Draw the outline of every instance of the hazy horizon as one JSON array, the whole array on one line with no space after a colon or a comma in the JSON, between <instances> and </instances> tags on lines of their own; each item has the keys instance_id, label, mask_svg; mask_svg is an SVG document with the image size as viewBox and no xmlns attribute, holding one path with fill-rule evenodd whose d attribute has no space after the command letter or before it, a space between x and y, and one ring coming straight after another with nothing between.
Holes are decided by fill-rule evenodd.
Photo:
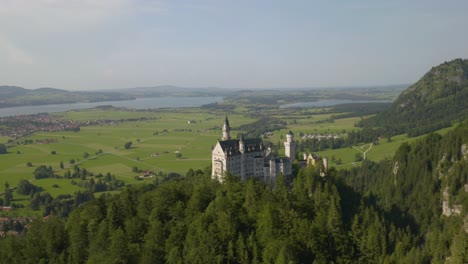
<instances>
[{"instance_id":1,"label":"hazy horizon","mask_svg":"<svg viewBox=\"0 0 468 264\"><path fill-rule=\"evenodd\" d=\"M116 89L168 85L183 87L219 87L227 89L287 89L388 86L414 83L434 66L454 58L468 58L468 35L463 33L468 22L468 2L460 0L438 1L356 1L343 3L336 1L210 1L82 0L0 0L0 85L18 86L30 89L49 87L75 91Z\"/></svg>"},{"instance_id":2,"label":"hazy horizon","mask_svg":"<svg viewBox=\"0 0 468 264\"><path fill-rule=\"evenodd\" d=\"M46 89L56 89L63 90L71 92L96 92L115 91L131 89L146 89L157 88L172 87L184 89L218 89L226 91L233 91L250 90L257 91L280 90L288 90L295 91L308 90L341 89L354 89L377 88L400 87L410 86L412 84L398 84L376 85L336 86L310 87L248 87L237 88L235 87L208 87L190 87L171 85L170 84L160 85L141 86L135 87L121 87L102 89L88 89L84 90L76 89L69 89L65 87L25 87L16 85L4 84L0 84L0 87L4 86L25 88L29 90Z\"/></svg>"}]
</instances>

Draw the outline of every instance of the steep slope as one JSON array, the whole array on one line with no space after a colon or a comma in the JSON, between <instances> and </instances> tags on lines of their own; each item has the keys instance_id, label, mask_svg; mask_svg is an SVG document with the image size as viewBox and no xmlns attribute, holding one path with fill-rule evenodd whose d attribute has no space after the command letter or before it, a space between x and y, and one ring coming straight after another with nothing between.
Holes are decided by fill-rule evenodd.
<instances>
[{"instance_id":1,"label":"steep slope","mask_svg":"<svg viewBox=\"0 0 468 264\"><path fill-rule=\"evenodd\" d=\"M383 127L388 134L391 135L406 133L411 136L415 136L434 131L441 128L449 126L454 122L466 119L468 116L468 60L456 59L434 67L417 82L411 86L400 95L389 110L369 119L362 121L360 125L368 127Z\"/></svg>"},{"instance_id":2,"label":"steep slope","mask_svg":"<svg viewBox=\"0 0 468 264\"><path fill-rule=\"evenodd\" d=\"M364 161L361 167L353 168L348 171L340 171L342 179L359 193L368 196L370 201L387 212L386 221L407 224L411 227L414 245L418 245L418 249L407 254L420 259L446 259L451 255L452 260L444 263L468 263L468 257L465 253L468 249L468 216L467 212L468 204L468 123L464 122L443 136L433 133L415 141L411 144L405 143L401 145L392 160L388 160L377 163L370 161ZM430 263L430 261L424 261L418 262L413 259L414 263ZM463 239L462 245L457 241L457 237ZM397 263L410 263L400 259Z\"/></svg>"}]
</instances>

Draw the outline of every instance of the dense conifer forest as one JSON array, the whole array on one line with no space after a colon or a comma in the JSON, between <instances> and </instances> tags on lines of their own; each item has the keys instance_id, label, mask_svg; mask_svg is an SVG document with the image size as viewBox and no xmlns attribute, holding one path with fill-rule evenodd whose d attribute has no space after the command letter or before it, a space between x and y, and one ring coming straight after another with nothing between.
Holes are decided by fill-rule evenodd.
<instances>
[{"instance_id":1,"label":"dense conifer forest","mask_svg":"<svg viewBox=\"0 0 468 264\"><path fill-rule=\"evenodd\" d=\"M0 240L0 259L2 263L468 263L468 241L466 211L468 204L468 194L465 189L468 176L468 124L463 124L444 136L431 134L411 145L403 144L392 159L378 163L365 161L361 167L338 171L331 167L326 177L320 177L318 169L313 167L300 169L289 187L280 176L275 188L271 188L253 180L242 182L236 177L228 175L223 185L210 179L210 169L190 171L185 176L173 177L165 182L128 187L119 194L104 194L85 203L75 203L75 208L67 217L49 216L45 221L35 221L18 237L7 237ZM448 198L448 209L462 206L461 212L446 216L442 214L442 202Z\"/></svg>"}]
</instances>

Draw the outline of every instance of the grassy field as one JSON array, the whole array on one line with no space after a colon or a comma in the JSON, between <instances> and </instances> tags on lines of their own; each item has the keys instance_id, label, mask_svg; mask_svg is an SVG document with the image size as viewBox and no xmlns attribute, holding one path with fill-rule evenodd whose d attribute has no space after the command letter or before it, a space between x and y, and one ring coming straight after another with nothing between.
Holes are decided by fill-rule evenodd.
<instances>
[{"instance_id":1,"label":"grassy field","mask_svg":"<svg viewBox=\"0 0 468 264\"><path fill-rule=\"evenodd\" d=\"M280 118L288 123L288 128L275 132L273 136L266 139L276 145L280 143L282 147L279 151L280 155L284 153L283 142L286 134L290 129L295 135L295 141L301 140L298 133L311 134L315 133L320 134L337 134L341 136L345 136L344 132L359 129L354 126L360 119L360 117L356 117L331 120L332 114L321 114L316 109L316 113L304 111L299 115L288 116L276 115L275 117ZM356 153L361 153L369 148L371 144L363 144L352 147L336 149L329 149L315 153L322 157L327 157L329 161L329 166L333 166L339 169L349 168L355 166L359 166L361 162L355 162L355 157ZM412 142L424 136L410 138L405 135L399 135L391 138L390 142L386 139L379 140L377 144L372 146L366 153L366 158L373 161L377 161L385 159L391 159L396 151L403 142ZM436 131L440 134L444 134L455 126ZM332 161L332 156L337 160L341 159L342 163L338 165L336 162Z\"/></svg>"},{"instance_id":2,"label":"grassy field","mask_svg":"<svg viewBox=\"0 0 468 264\"><path fill-rule=\"evenodd\" d=\"M426 135L410 138L405 135L399 135L391 138L391 142L389 142L385 139L379 140L377 145L373 145L370 147L370 144L365 144L354 146L356 148L345 148L333 150L331 149L319 152L316 154L323 157L328 157L330 166L334 166L339 169L345 168L349 168L355 166L359 166L361 162L355 162L354 159L356 153L361 153L371 147L366 153L366 159L374 161L379 161L385 159L392 159L394 154L401 144L405 142L411 143L412 142L420 139ZM446 133L455 127L455 125L451 126L453 127L445 128L435 132L442 135ZM330 160L333 155L337 159L342 159L342 164L338 165L334 162ZM357 147L360 151L356 150Z\"/></svg>"},{"instance_id":3,"label":"grassy field","mask_svg":"<svg viewBox=\"0 0 468 264\"><path fill-rule=\"evenodd\" d=\"M57 175L62 175L76 164L80 167L96 174L109 172L127 183L136 183L135 177L139 174L131 171L135 165L138 169L168 172L174 172L185 174L189 168L197 169L207 167L211 162L211 150L221 136L221 126L224 120L224 116L216 113L209 113L194 109L181 111L168 112L142 112L99 110L75 111L58 114L66 119L87 120L96 120L128 118L154 118L149 120L118 123L107 125L82 127L80 132L45 132L33 134L26 139L34 140L33 144L9 146L8 154L0 156L0 183L8 182L13 187L22 179L32 180L34 170L40 165L52 166ZM69 193L79 190L77 186L71 184L71 180L65 179L35 179L34 184L42 187L53 195ZM255 121L240 115L231 115L230 119L233 124L239 125ZM124 144L129 141L133 143L130 149L125 149ZM46 144L37 142L45 140L54 141ZM182 153L182 158L176 158L176 153ZM60 170L60 161L64 164L65 168ZM194 124L188 124L188 120L195 120ZM89 158L84 158L84 152L89 154ZM5 143L9 138L0 138ZM32 163L32 167L27 166L28 161ZM51 186L58 183L56 188ZM70 165L71 160L76 162Z\"/></svg>"}]
</instances>

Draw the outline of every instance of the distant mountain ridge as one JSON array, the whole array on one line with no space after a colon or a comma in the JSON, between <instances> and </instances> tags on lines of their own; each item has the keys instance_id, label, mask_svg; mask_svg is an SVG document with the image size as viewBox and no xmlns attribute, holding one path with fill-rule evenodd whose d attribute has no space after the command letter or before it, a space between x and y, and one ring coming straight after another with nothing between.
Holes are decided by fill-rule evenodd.
<instances>
[{"instance_id":1,"label":"distant mountain ridge","mask_svg":"<svg viewBox=\"0 0 468 264\"><path fill-rule=\"evenodd\" d=\"M137 87L132 88L114 89L110 90L112 91L133 96L140 97L147 97L170 96L225 96L233 93L234 90L227 89L223 89L216 87L182 87L170 85L158 85L160 86Z\"/></svg>"},{"instance_id":2,"label":"distant mountain ridge","mask_svg":"<svg viewBox=\"0 0 468 264\"><path fill-rule=\"evenodd\" d=\"M33 105L60 104L65 104L83 102L118 101L121 100L129 100L137 98L164 97L170 96L177 97L223 97L228 100L249 100L254 103L265 102L275 103L300 102L307 100L314 101L320 99L330 98L335 99L378 99L374 96L385 91L392 93L399 92L407 85L399 85L373 86L363 87L359 86L349 87L307 88L275 88L265 89L259 88L245 89L210 87L183 87L171 85L166 85L112 89L88 91L68 91L63 89L59 89L46 87L35 89L27 89L16 86L0 86L0 108Z\"/></svg>"},{"instance_id":3,"label":"distant mountain ridge","mask_svg":"<svg viewBox=\"0 0 468 264\"><path fill-rule=\"evenodd\" d=\"M22 87L14 86L0 86L0 108L32 105L63 104L83 102L117 101L122 100L130 100L138 98L174 96L227 96L234 93L234 90L226 89L222 89L215 87L204 87L196 88L194 87L188 88L169 85L160 85L162 86L141 87L92 91L69 91L61 89L45 87L34 89L26 89Z\"/></svg>"},{"instance_id":4,"label":"distant mountain ridge","mask_svg":"<svg viewBox=\"0 0 468 264\"><path fill-rule=\"evenodd\" d=\"M468 59L456 59L449 62L445 62L433 68L428 72L417 82L401 93L390 109L374 117L362 121L360 125L368 127L381 127L391 135L406 133L410 136L415 136L434 131L441 128L450 126L453 122L460 121L468 118Z\"/></svg>"},{"instance_id":5,"label":"distant mountain ridge","mask_svg":"<svg viewBox=\"0 0 468 264\"><path fill-rule=\"evenodd\" d=\"M19 96L23 95L27 93L27 89L21 87L13 86L0 86L0 100L2 100L6 99L10 97Z\"/></svg>"},{"instance_id":6,"label":"distant mountain ridge","mask_svg":"<svg viewBox=\"0 0 468 264\"><path fill-rule=\"evenodd\" d=\"M92 102L116 100L129 100L134 99L134 97L127 95L114 92L73 92L61 89L45 87L31 90L15 86L0 86L0 108L7 107L11 107L33 105L59 104L83 102Z\"/></svg>"}]
</instances>

